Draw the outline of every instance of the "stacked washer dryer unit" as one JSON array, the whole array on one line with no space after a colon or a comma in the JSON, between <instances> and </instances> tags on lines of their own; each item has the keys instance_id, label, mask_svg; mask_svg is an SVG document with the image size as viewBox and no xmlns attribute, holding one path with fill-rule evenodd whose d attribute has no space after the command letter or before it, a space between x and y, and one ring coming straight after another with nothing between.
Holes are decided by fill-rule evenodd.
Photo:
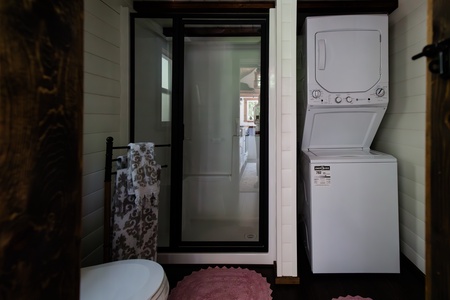
<instances>
[{"instance_id":1,"label":"stacked washer dryer unit","mask_svg":"<svg viewBox=\"0 0 450 300\"><path fill-rule=\"evenodd\" d=\"M304 92L302 113L303 131L300 164L303 179L304 197L302 201L306 250L313 273L399 273L399 236L398 213L397 162L393 156L369 149L388 105L388 19L386 15L315 16L306 18L303 31Z\"/></svg>"}]
</instances>

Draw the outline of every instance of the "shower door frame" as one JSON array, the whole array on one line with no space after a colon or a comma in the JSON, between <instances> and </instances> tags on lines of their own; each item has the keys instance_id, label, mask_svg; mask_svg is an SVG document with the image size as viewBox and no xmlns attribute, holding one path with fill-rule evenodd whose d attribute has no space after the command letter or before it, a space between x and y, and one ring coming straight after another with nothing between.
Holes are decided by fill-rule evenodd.
<instances>
[{"instance_id":1,"label":"shower door frame","mask_svg":"<svg viewBox=\"0 0 450 300\"><path fill-rule=\"evenodd\" d=\"M134 51L134 19L139 18L169 18L173 19L172 74L172 104L171 167L170 220L170 230L169 247L158 247L158 252L178 252L182 253L197 252L268 252L268 244L269 240L268 233L269 216L268 189L268 94L269 42L269 9L267 13L235 14L219 14L215 13L201 14L176 14L164 13L149 14L136 13L130 15L130 141L134 142L134 66L135 62ZM184 115L184 76L176 76L176 74L184 74L184 29L185 24L226 25L247 25L252 24L261 26L261 75L260 101L261 113L260 134L259 221L258 241L182 241L183 167Z\"/></svg>"}]
</instances>

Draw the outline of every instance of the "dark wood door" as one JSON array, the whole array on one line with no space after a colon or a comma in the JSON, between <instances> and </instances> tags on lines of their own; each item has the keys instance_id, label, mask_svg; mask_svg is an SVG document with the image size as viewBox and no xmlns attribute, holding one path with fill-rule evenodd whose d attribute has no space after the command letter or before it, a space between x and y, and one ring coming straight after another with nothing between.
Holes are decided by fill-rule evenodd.
<instances>
[{"instance_id":1,"label":"dark wood door","mask_svg":"<svg viewBox=\"0 0 450 300\"><path fill-rule=\"evenodd\" d=\"M0 295L0 299L79 299L80 249L81 172L83 95L83 1L58 1L0 1Z\"/></svg>"},{"instance_id":2,"label":"dark wood door","mask_svg":"<svg viewBox=\"0 0 450 300\"><path fill-rule=\"evenodd\" d=\"M444 79L440 76L429 72L427 76L427 118L426 141L427 152L426 157L427 165L426 170L427 174L426 197L426 231L427 235L426 258L426 299L450 299L450 175L450 79ZM435 43L450 38L450 5L448 0L428 0L429 9L429 43Z\"/></svg>"}]
</instances>

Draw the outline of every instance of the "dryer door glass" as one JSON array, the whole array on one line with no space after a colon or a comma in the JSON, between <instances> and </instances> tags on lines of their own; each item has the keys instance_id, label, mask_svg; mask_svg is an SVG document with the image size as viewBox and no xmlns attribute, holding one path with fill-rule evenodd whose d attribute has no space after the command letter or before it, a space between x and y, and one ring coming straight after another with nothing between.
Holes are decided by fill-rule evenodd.
<instances>
[{"instance_id":1,"label":"dryer door glass","mask_svg":"<svg viewBox=\"0 0 450 300\"><path fill-rule=\"evenodd\" d=\"M328 31L316 33L315 43L316 49L316 59L315 64L316 74L316 79L320 86L329 92L338 93L366 92L377 84L381 76L381 36L379 31L373 30L350 30L346 31Z\"/></svg>"}]
</instances>

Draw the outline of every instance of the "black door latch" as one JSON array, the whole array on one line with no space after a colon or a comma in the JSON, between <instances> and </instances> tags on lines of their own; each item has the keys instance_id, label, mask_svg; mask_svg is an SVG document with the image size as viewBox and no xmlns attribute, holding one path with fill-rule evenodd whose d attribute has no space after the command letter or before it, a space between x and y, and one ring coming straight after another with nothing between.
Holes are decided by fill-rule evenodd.
<instances>
[{"instance_id":1,"label":"black door latch","mask_svg":"<svg viewBox=\"0 0 450 300\"><path fill-rule=\"evenodd\" d=\"M449 79L450 77L450 38L434 44L427 45L423 48L422 52L417 54L412 57L412 60L415 60L424 56L426 57L433 58L430 62L428 67L431 72L439 75L444 78Z\"/></svg>"}]
</instances>

